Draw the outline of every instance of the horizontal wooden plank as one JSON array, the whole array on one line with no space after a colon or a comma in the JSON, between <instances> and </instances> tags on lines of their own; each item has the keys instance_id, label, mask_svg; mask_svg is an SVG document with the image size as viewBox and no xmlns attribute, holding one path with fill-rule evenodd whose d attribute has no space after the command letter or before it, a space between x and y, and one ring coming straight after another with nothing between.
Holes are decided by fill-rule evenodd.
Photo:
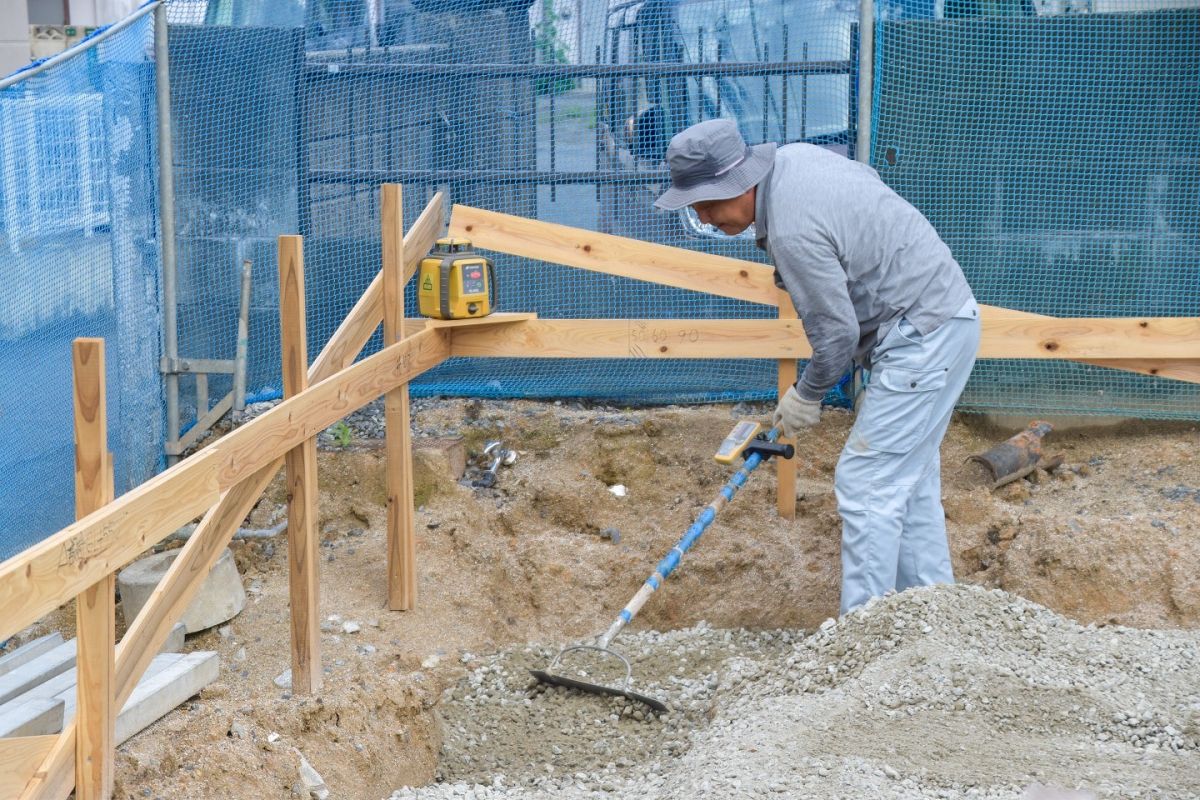
<instances>
[{"instance_id":1,"label":"horizontal wooden plank","mask_svg":"<svg viewBox=\"0 0 1200 800\"><path fill-rule=\"evenodd\" d=\"M690 358L808 358L811 354L800 323L794 320L712 320L649 319L635 320L562 320L540 319L496 329L454 330L451 349L454 356ZM1159 358L1181 370L1194 369L1186 355L1197 351L1200 340L1200 320L1189 318L1116 319L1016 317L1002 314L984 315L980 358L1040 358L1081 360L1081 356L1097 355L1105 366L1120 366L1121 358L1136 359Z\"/></svg>"},{"instance_id":2,"label":"horizontal wooden plank","mask_svg":"<svg viewBox=\"0 0 1200 800\"><path fill-rule=\"evenodd\" d=\"M1193 383L1200 383L1200 358L1188 360L1164 359L1079 359L1080 362L1096 366L1133 372L1141 374Z\"/></svg>"},{"instance_id":3,"label":"horizontal wooden plank","mask_svg":"<svg viewBox=\"0 0 1200 800\"><path fill-rule=\"evenodd\" d=\"M409 322L421 322L419 329L427 327L436 328L457 328L504 324L516 322L522 322L537 318L537 313L498 312L486 316L461 319L450 319L444 320L438 319L404 320L403 336L409 335L419 328L409 328Z\"/></svg>"},{"instance_id":4,"label":"horizontal wooden plank","mask_svg":"<svg viewBox=\"0 0 1200 800\"><path fill-rule=\"evenodd\" d=\"M1133 372L1146 375L1196 383L1200 383L1200 357L1189 359L1148 359L1136 357L1129 358L1073 359L1080 363ZM1001 318L1010 319L1055 319L1052 317L1001 307L981 305L984 320Z\"/></svg>"},{"instance_id":5,"label":"horizontal wooden plank","mask_svg":"<svg viewBox=\"0 0 1200 800\"><path fill-rule=\"evenodd\" d=\"M53 735L0 739L0 797L12 798L19 796L59 737Z\"/></svg>"},{"instance_id":6,"label":"horizontal wooden plank","mask_svg":"<svg viewBox=\"0 0 1200 800\"><path fill-rule=\"evenodd\" d=\"M1200 318L1027 318L985 313L983 317L983 338L979 353L980 358L1107 359L1195 359L1200 353Z\"/></svg>"},{"instance_id":7,"label":"horizontal wooden plank","mask_svg":"<svg viewBox=\"0 0 1200 800\"><path fill-rule=\"evenodd\" d=\"M451 353L455 356L508 356L562 358L806 358L812 354L799 321L786 319L740 319L736 320L668 319L613 320L609 319L565 320L538 319L496 328L455 330L452 334Z\"/></svg>"},{"instance_id":8,"label":"horizontal wooden plank","mask_svg":"<svg viewBox=\"0 0 1200 800\"><path fill-rule=\"evenodd\" d=\"M0 565L0 636L10 636L124 564L217 502L222 491L271 463L281 453L314 436L330 424L444 360L450 354L447 340L440 331L428 330L389 347L279 405L121 497L31 548Z\"/></svg>"},{"instance_id":9,"label":"horizontal wooden plank","mask_svg":"<svg viewBox=\"0 0 1200 800\"><path fill-rule=\"evenodd\" d=\"M449 235L470 239L476 247L562 265L773 306L777 304L772 267L762 264L653 243L459 205L452 208Z\"/></svg>"}]
</instances>

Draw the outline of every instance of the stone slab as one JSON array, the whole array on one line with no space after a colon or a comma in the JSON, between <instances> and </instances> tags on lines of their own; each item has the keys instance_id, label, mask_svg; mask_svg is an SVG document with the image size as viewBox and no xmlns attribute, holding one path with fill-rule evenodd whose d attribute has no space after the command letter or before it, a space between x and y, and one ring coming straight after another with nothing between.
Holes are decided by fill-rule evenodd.
<instances>
[{"instance_id":1,"label":"stone slab","mask_svg":"<svg viewBox=\"0 0 1200 800\"><path fill-rule=\"evenodd\" d=\"M0 738L57 734L62 730L65 705L62 700L50 697L42 697L26 700L20 699L4 706L0 711Z\"/></svg>"},{"instance_id":2,"label":"stone slab","mask_svg":"<svg viewBox=\"0 0 1200 800\"><path fill-rule=\"evenodd\" d=\"M61 645L64 641L60 633L55 632L29 642L0 657L0 676L6 675L17 668Z\"/></svg>"},{"instance_id":3,"label":"stone slab","mask_svg":"<svg viewBox=\"0 0 1200 800\"><path fill-rule=\"evenodd\" d=\"M76 641L74 639L63 643L18 667L6 675L0 677L0 704L6 703L68 670L74 666L76 653Z\"/></svg>"}]
</instances>

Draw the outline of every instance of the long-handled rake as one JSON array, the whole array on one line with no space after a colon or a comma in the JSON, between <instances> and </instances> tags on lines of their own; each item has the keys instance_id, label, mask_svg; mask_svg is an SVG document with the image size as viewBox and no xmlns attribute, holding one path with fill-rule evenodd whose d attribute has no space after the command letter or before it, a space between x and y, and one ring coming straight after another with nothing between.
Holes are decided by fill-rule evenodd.
<instances>
[{"instance_id":1,"label":"long-handled rake","mask_svg":"<svg viewBox=\"0 0 1200 800\"><path fill-rule=\"evenodd\" d=\"M678 566L683 556L700 538L716 516L746 482L752 472L763 462L774 456L793 458L793 445L780 445L776 441L781 432L777 427L763 434L759 423L739 422L723 442L715 457L719 463L732 463L739 456L746 458L744 463L721 490L718 497L707 506L677 544L659 564L607 630L591 644L582 644L566 647L558 653L546 670L529 670L539 682L563 686L597 694L619 696L643 703L659 712L668 711L666 704L654 698L631 690L632 668L628 658L609 647L623 629L639 612L648 599ZM555 671L566 653L588 651L618 659L624 667L625 677L620 687L595 683L564 675Z\"/></svg>"}]
</instances>

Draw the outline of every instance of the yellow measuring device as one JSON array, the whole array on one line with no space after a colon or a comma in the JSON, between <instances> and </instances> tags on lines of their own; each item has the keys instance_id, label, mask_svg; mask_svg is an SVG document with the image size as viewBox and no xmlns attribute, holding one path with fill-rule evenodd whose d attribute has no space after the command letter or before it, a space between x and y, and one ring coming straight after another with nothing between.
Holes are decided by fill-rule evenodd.
<instances>
[{"instance_id":1,"label":"yellow measuring device","mask_svg":"<svg viewBox=\"0 0 1200 800\"><path fill-rule=\"evenodd\" d=\"M763 460L776 456L789 459L794 456L795 450L793 444L782 444L774 440L782 433L779 429L764 432L763 426L756 422L745 420L737 423L731 432L725 437L714 456L715 461L724 465L731 465L739 458L749 458L756 453ZM754 469L751 465L745 469Z\"/></svg>"},{"instance_id":2,"label":"yellow measuring device","mask_svg":"<svg viewBox=\"0 0 1200 800\"><path fill-rule=\"evenodd\" d=\"M714 456L715 462L723 464L732 464L742 454L745 449L761 430L761 424L750 421L740 421L722 442Z\"/></svg>"},{"instance_id":3,"label":"yellow measuring device","mask_svg":"<svg viewBox=\"0 0 1200 800\"><path fill-rule=\"evenodd\" d=\"M494 267L491 260L473 251L470 240L448 237L437 240L434 249L420 264L418 282L419 311L424 316L437 319L460 319L487 316L495 310L495 288Z\"/></svg>"}]
</instances>

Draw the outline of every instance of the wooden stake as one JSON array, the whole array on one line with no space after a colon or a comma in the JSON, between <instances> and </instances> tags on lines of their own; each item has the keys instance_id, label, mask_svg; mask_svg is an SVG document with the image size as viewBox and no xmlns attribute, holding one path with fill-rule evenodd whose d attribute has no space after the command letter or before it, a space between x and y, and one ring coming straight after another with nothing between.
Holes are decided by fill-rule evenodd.
<instances>
[{"instance_id":1,"label":"wooden stake","mask_svg":"<svg viewBox=\"0 0 1200 800\"><path fill-rule=\"evenodd\" d=\"M320 646L318 585L319 545L317 523L316 438L308 438L285 454L288 500L289 581L291 609L292 674L291 685L294 694L312 694L320 689L322 677ZM293 397L308 388L303 253L302 237L280 235L278 245L283 386L285 397Z\"/></svg>"},{"instance_id":2,"label":"wooden stake","mask_svg":"<svg viewBox=\"0 0 1200 800\"><path fill-rule=\"evenodd\" d=\"M795 519L797 463L795 459L776 458L777 496L777 509L780 516L789 520ZM778 360L778 392L780 399L797 380L797 367L795 358ZM797 319L797 314L790 297L785 290L778 289L778 315L780 319ZM779 442L795 444L794 440L780 436Z\"/></svg>"},{"instance_id":3,"label":"wooden stake","mask_svg":"<svg viewBox=\"0 0 1200 800\"><path fill-rule=\"evenodd\" d=\"M385 395L387 513L388 606L393 610L411 610L416 600L415 537L409 390L407 382ZM402 205L402 187L397 184L383 184L381 203L384 344L389 345L403 338L405 269Z\"/></svg>"},{"instance_id":4,"label":"wooden stake","mask_svg":"<svg viewBox=\"0 0 1200 800\"><path fill-rule=\"evenodd\" d=\"M115 735L114 693L115 597L114 575L109 573L77 598L77 628L78 644L77 667L77 734L75 742L76 795L80 800L111 797L113 787ZM103 339L79 338L73 342L76 518L81 518L113 500L111 456L108 452Z\"/></svg>"}]
</instances>

